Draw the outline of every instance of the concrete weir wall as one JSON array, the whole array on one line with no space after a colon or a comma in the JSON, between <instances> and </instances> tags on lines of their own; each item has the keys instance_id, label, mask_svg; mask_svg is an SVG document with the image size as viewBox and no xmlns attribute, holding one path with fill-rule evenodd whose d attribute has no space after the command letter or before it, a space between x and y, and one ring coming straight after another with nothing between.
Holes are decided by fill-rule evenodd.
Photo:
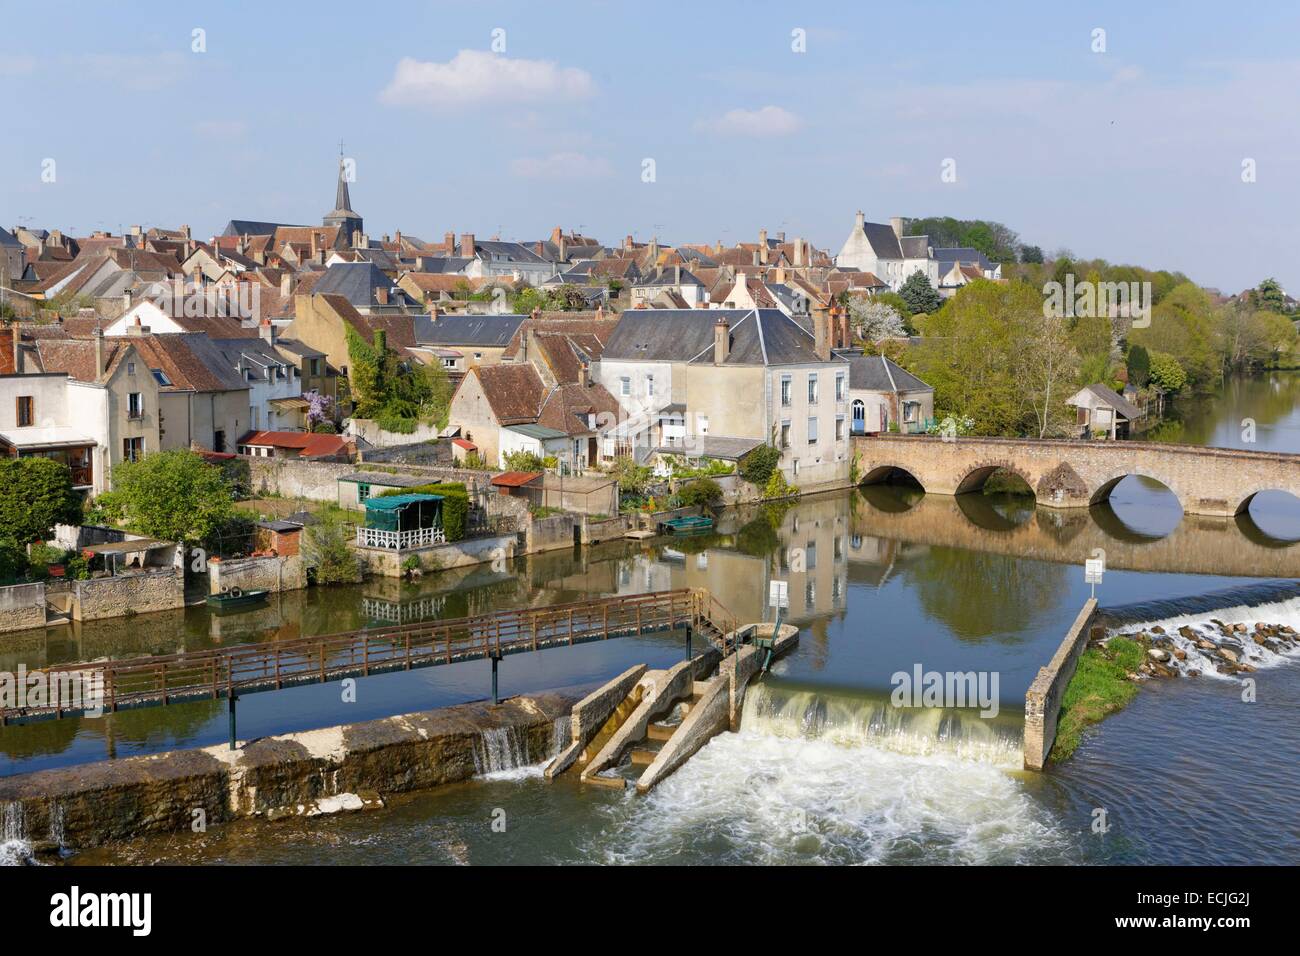
<instances>
[{"instance_id":1,"label":"concrete weir wall","mask_svg":"<svg viewBox=\"0 0 1300 956\"><path fill-rule=\"evenodd\" d=\"M372 791L381 795L423 789L470 778L479 771L485 755L484 734L504 730L514 738L531 763L552 755L556 721L567 715L575 698L555 692L512 698L498 705L479 702L354 724L258 739L233 752L224 745L116 760L0 778L0 814L26 841L81 849L152 834L190 832L195 810L203 810L210 824L242 818L294 815L327 798Z\"/></svg>"},{"instance_id":2,"label":"concrete weir wall","mask_svg":"<svg viewBox=\"0 0 1300 956\"><path fill-rule=\"evenodd\" d=\"M628 697L647 670L647 665L641 664L630 668L577 703L572 709L570 742L545 769L546 779L552 779L568 769L597 734L622 701Z\"/></svg>"},{"instance_id":3,"label":"concrete weir wall","mask_svg":"<svg viewBox=\"0 0 1300 956\"><path fill-rule=\"evenodd\" d=\"M1097 600L1089 599L1079 613L1048 665L1040 669L1026 694L1023 742L1024 769L1043 770L1055 739L1058 718L1064 693L1076 670L1079 657L1088 644L1097 608Z\"/></svg>"}]
</instances>

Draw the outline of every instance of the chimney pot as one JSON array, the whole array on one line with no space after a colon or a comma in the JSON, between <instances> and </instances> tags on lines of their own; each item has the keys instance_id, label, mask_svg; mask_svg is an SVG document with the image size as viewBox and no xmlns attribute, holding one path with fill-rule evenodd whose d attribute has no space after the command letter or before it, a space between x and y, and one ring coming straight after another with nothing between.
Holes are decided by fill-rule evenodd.
<instances>
[{"instance_id":1,"label":"chimney pot","mask_svg":"<svg viewBox=\"0 0 1300 956\"><path fill-rule=\"evenodd\" d=\"M94 341L96 380L101 379L105 371L104 350L104 341L103 328L96 326L93 337Z\"/></svg>"}]
</instances>

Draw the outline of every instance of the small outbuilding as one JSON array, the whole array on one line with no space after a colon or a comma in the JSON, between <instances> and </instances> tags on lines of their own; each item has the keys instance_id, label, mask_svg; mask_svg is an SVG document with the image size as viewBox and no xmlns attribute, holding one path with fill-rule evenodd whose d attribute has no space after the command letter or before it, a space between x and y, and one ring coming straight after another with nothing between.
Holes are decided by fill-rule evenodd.
<instances>
[{"instance_id":1,"label":"small outbuilding","mask_svg":"<svg viewBox=\"0 0 1300 956\"><path fill-rule=\"evenodd\" d=\"M1143 412L1129 401L1102 383L1092 383L1066 400L1066 404L1076 408L1076 421L1079 437L1100 437L1114 439L1129 437L1131 423L1142 417Z\"/></svg>"}]
</instances>

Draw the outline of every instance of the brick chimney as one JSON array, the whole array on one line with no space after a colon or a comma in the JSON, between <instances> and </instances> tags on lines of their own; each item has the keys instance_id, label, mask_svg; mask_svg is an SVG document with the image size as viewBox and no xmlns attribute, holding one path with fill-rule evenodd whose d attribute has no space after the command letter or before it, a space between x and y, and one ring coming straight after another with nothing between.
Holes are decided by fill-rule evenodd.
<instances>
[{"instance_id":1,"label":"brick chimney","mask_svg":"<svg viewBox=\"0 0 1300 956\"><path fill-rule=\"evenodd\" d=\"M625 238L623 248L626 250L631 250L633 247L633 238L631 234L628 234Z\"/></svg>"},{"instance_id":2,"label":"brick chimney","mask_svg":"<svg viewBox=\"0 0 1300 956\"><path fill-rule=\"evenodd\" d=\"M17 320L9 322L9 329L12 341L12 359L15 374L23 374L23 355L21 347L21 331Z\"/></svg>"},{"instance_id":3,"label":"brick chimney","mask_svg":"<svg viewBox=\"0 0 1300 956\"><path fill-rule=\"evenodd\" d=\"M103 329L97 325L93 333L95 366L95 376L97 381L103 377L105 369L104 340Z\"/></svg>"},{"instance_id":4,"label":"brick chimney","mask_svg":"<svg viewBox=\"0 0 1300 956\"><path fill-rule=\"evenodd\" d=\"M813 309L814 343L815 353L820 360L829 361L831 348L830 333L830 318L828 308L819 305Z\"/></svg>"},{"instance_id":5,"label":"brick chimney","mask_svg":"<svg viewBox=\"0 0 1300 956\"><path fill-rule=\"evenodd\" d=\"M474 258L475 254L475 236L471 233L466 233L461 235L460 240L460 257L465 258Z\"/></svg>"},{"instance_id":6,"label":"brick chimney","mask_svg":"<svg viewBox=\"0 0 1300 956\"><path fill-rule=\"evenodd\" d=\"M713 361L715 365L723 364L728 359L730 348L730 340L729 325L726 317L720 317L714 326L714 350Z\"/></svg>"},{"instance_id":7,"label":"brick chimney","mask_svg":"<svg viewBox=\"0 0 1300 956\"><path fill-rule=\"evenodd\" d=\"M444 234L444 244L447 256L454 256L457 250L454 232L449 231Z\"/></svg>"},{"instance_id":8,"label":"brick chimney","mask_svg":"<svg viewBox=\"0 0 1300 956\"><path fill-rule=\"evenodd\" d=\"M578 374L578 383L582 388L586 388L590 386L590 374L588 366L585 363L580 366Z\"/></svg>"},{"instance_id":9,"label":"brick chimney","mask_svg":"<svg viewBox=\"0 0 1300 956\"><path fill-rule=\"evenodd\" d=\"M381 306L389 304L389 289L386 287L376 287L374 291L377 304L381 305Z\"/></svg>"}]
</instances>

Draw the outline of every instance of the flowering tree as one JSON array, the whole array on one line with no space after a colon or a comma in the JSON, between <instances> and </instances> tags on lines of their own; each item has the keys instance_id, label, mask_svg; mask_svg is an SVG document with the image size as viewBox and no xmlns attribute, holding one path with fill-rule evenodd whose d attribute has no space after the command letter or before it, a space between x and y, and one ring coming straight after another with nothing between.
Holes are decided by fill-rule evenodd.
<instances>
[{"instance_id":1,"label":"flowering tree","mask_svg":"<svg viewBox=\"0 0 1300 956\"><path fill-rule=\"evenodd\" d=\"M315 390L303 394L303 398L308 402L307 423L309 430L315 430L316 426L326 422L332 422L334 401L330 396L322 394Z\"/></svg>"}]
</instances>

